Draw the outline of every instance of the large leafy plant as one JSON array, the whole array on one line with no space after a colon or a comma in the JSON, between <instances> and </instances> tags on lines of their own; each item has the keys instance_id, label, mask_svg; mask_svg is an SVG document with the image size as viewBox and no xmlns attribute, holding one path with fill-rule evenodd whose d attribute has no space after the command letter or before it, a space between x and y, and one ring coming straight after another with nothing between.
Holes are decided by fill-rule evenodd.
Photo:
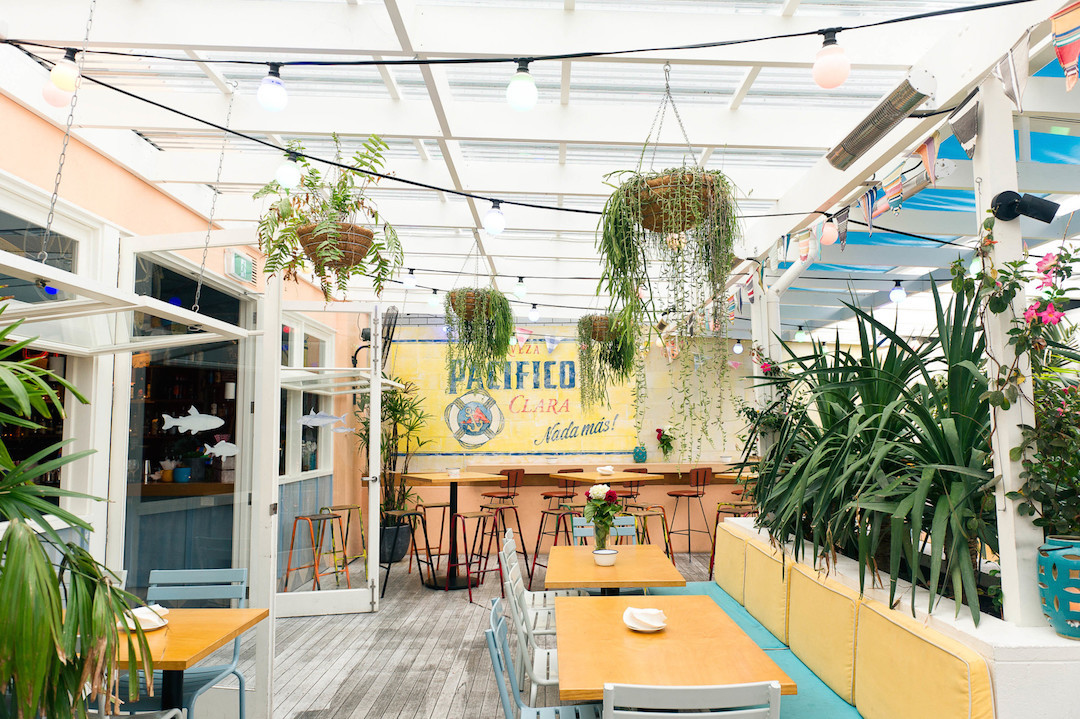
<instances>
[{"instance_id":1,"label":"large leafy plant","mask_svg":"<svg viewBox=\"0 0 1080 719\"><path fill-rule=\"evenodd\" d=\"M578 370L581 401L584 409L608 403L607 389L610 384L626 382L634 371L636 358L635 341L617 328L610 317L599 315L586 315L578 321Z\"/></svg>"},{"instance_id":2,"label":"large leafy plant","mask_svg":"<svg viewBox=\"0 0 1080 719\"><path fill-rule=\"evenodd\" d=\"M334 291L345 293L350 278L360 275L369 275L378 294L403 261L402 249L394 228L382 219L375 203L366 193L379 181L372 173L381 171L384 165L384 154L388 146L377 136L372 135L362 142L350 159L350 169L335 167L325 171L318 169L302 156L297 159L304 171L297 189L290 190L274 180L256 191L254 198L270 197L274 200L259 219L257 233L261 249L266 255L265 273L282 273L288 279L296 280L299 272L310 268L319 281L328 300ZM335 160L340 162L342 157L340 138L334 134ZM300 143L290 143L290 151L304 152ZM355 249L361 244L369 244L366 253ZM374 229L352 226L360 223L373 225Z\"/></svg>"},{"instance_id":3,"label":"large leafy plant","mask_svg":"<svg viewBox=\"0 0 1080 719\"><path fill-rule=\"evenodd\" d=\"M493 288L463 288L448 291L445 301L445 315L448 341L446 357L449 378L459 364L467 376L474 373L486 382L488 377L507 356L514 331L515 323L509 302L501 292Z\"/></svg>"}]
</instances>

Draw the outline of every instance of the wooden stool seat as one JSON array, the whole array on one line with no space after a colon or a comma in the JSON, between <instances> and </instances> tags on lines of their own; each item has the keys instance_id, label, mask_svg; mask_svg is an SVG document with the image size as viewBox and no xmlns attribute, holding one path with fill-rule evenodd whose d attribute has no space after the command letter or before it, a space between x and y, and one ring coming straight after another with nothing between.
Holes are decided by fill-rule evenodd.
<instances>
[{"instance_id":1,"label":"wooden stool seat","mask_svg":"<svg viewBox=\"0 0 1080 719\"><path fill-rule=\"evenodd\" d=\"M676 500L672 516L672 526L677 519L679 502L684 499L686 500L686 525L684 529L669 528L669 535L686 534L687 538L687 553L688 559L691 553L693 533L706 533L710 538L710 544L713 540L712 531L709 526L702 499L705 492L705 487L710 483L712 472L707 466L690 469L689 481L690 489L670 490L666 494ZM694 529L691 524L690 509L690 503L692 499L697 499L706 529Z\"/></svg>"},{"instance_id":2,"label":"wooden stool seat","mask_svg":"<svg viewBox=\"0 0 1080 719\"><path fill-rule=\"evenodd\" d=\"M339 539L344 539L344 528L341 515L336 513L320 513L311 515L299 515L294 518L286 571L284 579L284 591L288 591L288 585L291 572L309 568L313 568L313 589L320 590L321 586L320 578L330 572L321 572L320 567L323 554L322 547L324 535L324 523L330 522L331 546L334 546L333 532L336 523ZM308 564L292 566L297 528L302 523L306 523L312 546L312 562ZM336 555L331 555L331 564L335 576L344 571L349 588L351 588L351 581L348 570L348 566L344 561L344 553L342 553L342 565L339 570L336 559ZM315 528L317 523L319 527L317 532Z\"/></svg>"}]
</instances>

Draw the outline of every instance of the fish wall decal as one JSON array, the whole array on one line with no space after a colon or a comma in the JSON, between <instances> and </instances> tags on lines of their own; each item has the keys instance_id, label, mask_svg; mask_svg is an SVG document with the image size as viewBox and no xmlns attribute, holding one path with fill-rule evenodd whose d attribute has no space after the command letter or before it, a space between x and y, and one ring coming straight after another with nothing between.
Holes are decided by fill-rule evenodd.
<instances>
[{"instance_id":1,"label":"fish wall decal","mask_svg":"<svg viewBox=\"0 0 1080 719\"><path fill-rule=\"evenodd\" d=\"M187 415L182 415L178 417L174 417L168 414L163 414L163 429L167 430L174 427L181 433L187 432L193 434L221 427L224 423L224 419L208 414L199 413L193 405L189 410Z\"/></svg>"},{"instance_id":2,"label":"fish wall decal","mask_svg":"<svg viewBox=\"0 0 1080 719\"><path fill-rule=\"evenodd\" d=\"M303 415L297 422L306 427L320 427L329 425L344 421L344 415L338 416L323 412L316 413L313 408L307 415Z\"/></svg>"},{"instance_id":3,"label":"fish wall decal","mask_svg":"<svg viewBox=\"0 0 1080 719\"><path fill-rule=\"evenodd\" d=\"M239 453L239 446L233 443L225 441L220 441L213 446L204 443L204 453L207 455L220 458L225 458L235 456Z\"/></svg>"}]
</instances>

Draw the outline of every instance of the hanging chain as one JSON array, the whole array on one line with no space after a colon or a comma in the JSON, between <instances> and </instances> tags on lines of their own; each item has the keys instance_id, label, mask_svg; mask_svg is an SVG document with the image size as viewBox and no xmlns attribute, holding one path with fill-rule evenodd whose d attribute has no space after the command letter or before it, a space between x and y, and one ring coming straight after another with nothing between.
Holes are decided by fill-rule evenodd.
<instances>
[{"instance_id":1,"label":"hanging chain","mask_svg":"<svg viewBox=\"0 0 1080 719\"><path fill-rule=\"evenodd\" d=\"M650 156L649 170L655 168L655 156L659 145L660 135L668 106L670 107L675 117L693 165L698 165L697 155L691 143L671 91L670 82L671 67L670 63L665 63L664 67L665 83L664 93L650 129L649 138L646 142L652 141L652 152Z\"/></svg>"},{"instance_id":2,"label":"hanging chain","mask_svg":"<svg viewBox=\"0 0 1080 719\"><path fill-rule=\"evenodd\" d=\"M82 83L82 76L93 18L97 0L91 0L82 47L82 52L78 55L76 84L71 99L55 178L41 248L37 256L37 260L43 263L48 259L48 245L51 234L66 155L78 99L78 93Z\"/></svg>"},{"instance_id":3,"label":"hanging chain","mask_svg":"<svg viewBox=\"0 0 1080 719\"><path fill-rule=\"evenodd\" d=\"M207 227L196 289L192 307L192 311L196 313L200 312L200 299L204 281L210 238L213 226L217 199L219 194L218 185L220 185L223 168L223 163L229 135L228 129L231 122L231 116L238 83L234 81L229 83L233 90L229 94L229 99L222 140L215 180L209 213Z\"/></svg>"}]
</instances>

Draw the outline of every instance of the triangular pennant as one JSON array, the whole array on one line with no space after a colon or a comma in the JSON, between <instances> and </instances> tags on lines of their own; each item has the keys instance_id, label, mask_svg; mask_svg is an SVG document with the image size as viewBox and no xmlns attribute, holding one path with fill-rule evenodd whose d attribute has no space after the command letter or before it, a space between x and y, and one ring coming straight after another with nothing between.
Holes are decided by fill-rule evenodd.
<instances>
[{"instance_id":1,"label":"triangular pennant","mask_svg":"<svg viewBox=\"0 0 1080 719\"><path fill-rule=\"evenodd\" d=\"M561 340L559 338L548 336L544 337L545 342L548 353L551 354L556 349L559 344Z\"/></svg>"},{"instance_id":2,"label":"triangular pennant","mask_svg":"<svg viewBox=\"0 0 1080 719\"><path fill-rule=\"evenodd\" d=\"M744 304L743 289L740 285L737 289L736 295L738 308L738 312L741 314L743 310Z\"/></svg>"},{"instance_id":3,"label":"triangular pennant","mask_svg":"<svg viewBox=\"0 0 1080 719\"><path fill-rule=\"evenodd\" d=\"M532 330L521 328L515 328L515 336L519 345L523 345L530 340L533 333Z\"/></svg>"},{"instance_id":4,"label":"triangular pennant","mask_svg":"<svg viewBox=\"0 0 1080 719\"><path fill-rule=\"evenodd\" d=\"M994 68L992 74L1002 82L1005 94L1010 100L1017 112L1022 112L1022 99L1029 73L1029 34L1025 33L1021 39Z\"/></svg>"},{"instance_id":5,"label":"triangular pennant","mask_svg":"<svg viewBox=\"0 0 1080 719\"><path fill-rule=\"evenodd\" d=\"M868 235L872 237L873 231L873 209L876 196L876 188L871 188L859 199L859 205L863 213L865 223L867 226Z\"/></svg>"},{"instance_id":6,"label":"triangular pennant","mask_svg":"<svg viewBox=\"0 0 1080 719\"><path fill-rule=\"evenodd\" d=\"M1078 76L1078 59L1080 59L1080 2L1076 2L1052 16L1052 33L1056 56L1065 73L1067 91L1071 90L1077 82Z\"/></svg>"},{"instance_id":7,"label":"triangular pennant","mask_svg":"<svg viewBox=\"0 0 1080 719\"><path fill-rule=\"evenodd\" d=\"M916 151L921 160L931 185L936 186L936 175L937 153L939 138L939 134L935 133L924 141Z\"/></svg>"},{"instance_id":8,"label":"triangular pennant","mask_svg":"<svg viewBox=\"0 0 1080 719\"><path fill-rule=\"evenodd\" d=\"M904 162L902 161L886 174L883 183L886 199L890 208L895 212L900 210L902 205L903 173Z\"/></svg>"},{"instance_id":9,"label":"triangular pennant","mask_svg":"<svg viewBox=\"0 0 1080 719\"><path fill-rule=\"evenodd\" d=\"M840 246L842 251L846 248L846 243L848 224L850 212L850 207L843 207L834 217L834 221L837 227L838 232L838 236L837 240Z\"/></svg>"},{"instance_id":10,"label":"triangular pennant","mask_svg":"<svg viewBox=\"0 0 1080 719\"><path fill-rule=\"evenodd\" d=\"M750 304L754 304L755 300L753 274L748 274L746 279L744 283L747 289L747 297L750 303Z\"/></svg>"},{"instance_id":11,"label":"triangular pennant","mask_svg":"<svg viewBox=\"0 0 1080 719\"><path fill-rule=\"evenodd\" d=\"M799 259L802 263L809 259L811 234L809 230L805 230L798 235L798 247Z\"/></svg>"},{"instance_id":12,"label":"triangular pennant","mask_svg":"<svg viewBox=\"0 0 1080 719\"><path fill-rule=\"evenodd\" d=\"M973 158L978 134L978 111L979 107L978 92L976 87L949 117L947 121L954 135L960 143L969 159Z\"/></svg>"},{"instance_id":13,"label":"triangular pennant","mask_svg":"<svg viewBox=\"0 0 1080 719\"><path fill-rule=\"evenodd\" d=\"M783 259L785 260L789 259L790 245L792 237L790 233L783 235L783 244L784 250L783 255Z\"/></svg>"}]
</instances>

